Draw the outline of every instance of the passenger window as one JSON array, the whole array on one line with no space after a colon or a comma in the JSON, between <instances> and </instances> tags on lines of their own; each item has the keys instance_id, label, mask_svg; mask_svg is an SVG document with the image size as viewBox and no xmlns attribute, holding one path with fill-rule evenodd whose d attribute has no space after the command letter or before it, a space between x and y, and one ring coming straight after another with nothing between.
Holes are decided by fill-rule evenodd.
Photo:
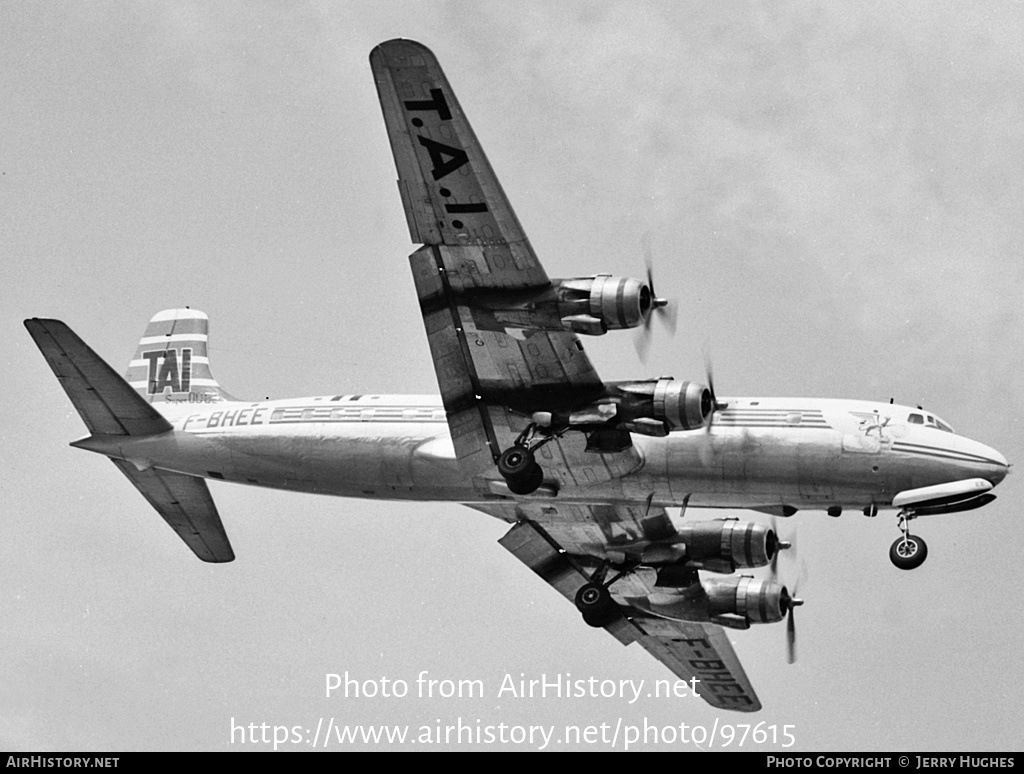
<instances>
[{"instance_id":1,"label":"passenger window","mask_svg":"<svg viewBox=\"0 0 1024 774\"><path fill-rule=\"evenodd\" d=\"M914 424L924 424L924 420L922 415L918 414L911 414L908 418L908 422Z\"/></svg>"}]
</instances>

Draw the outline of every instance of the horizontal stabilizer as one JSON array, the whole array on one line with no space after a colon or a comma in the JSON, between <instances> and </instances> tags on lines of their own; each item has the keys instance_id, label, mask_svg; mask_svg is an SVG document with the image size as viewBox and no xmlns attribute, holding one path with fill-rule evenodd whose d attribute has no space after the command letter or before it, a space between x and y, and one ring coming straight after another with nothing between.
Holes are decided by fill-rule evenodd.
<instances>
[{"instance_id":1,"label":"horizontal stabilizer","mask_svg":"<svg viewBox=\"0 0 1024 774\"><path fill-rule=\"evenodd\" d=\"M119 468L198 557L207 562L232 562L235 557L217 510L204 479L152 468L141 471L125 460L112 459L113 463Z\"/></svg>"},{"instance_id":2,"label":"horizontal stabilizer","mask_svg":"<svg viewBox=\"0 0 1024 774\"><path fill-rule=\"evenodd\" d=\"M172 425L62 321L34 318L25 321L25 325L92 435L150 435L166 432L172 429Z\"/></svg>"},{"instance_id":3,"label":"horizontal stabilizer","mask_svg":"<svg viewBox=\"0 0 1024 774\"><path fill-rule=\"evenodd\" d=\"M25 320L26 327L93 436L145 436L170 432L173 428L169 421L60 320L34 319ZM128 478L197 556L206 562L230 562L234 555L221 521L206 484L202 479L153 468L140 470L130 462L112 458L113 462Z\"/></svg>"}]
</instances>

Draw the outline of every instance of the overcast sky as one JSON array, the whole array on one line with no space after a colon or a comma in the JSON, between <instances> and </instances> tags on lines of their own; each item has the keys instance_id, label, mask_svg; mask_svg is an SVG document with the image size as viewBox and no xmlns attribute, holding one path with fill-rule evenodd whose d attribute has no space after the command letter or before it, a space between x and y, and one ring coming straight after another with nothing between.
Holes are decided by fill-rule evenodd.
<instances>
[{"instance_id":1,"label":"overcast sky","mask_svg":"<svg viewBox=\"0 0 1024 774\"><path fill-rule=\"evenodd\" d=\"M231 743L231 722L315 728L317 723L443 724L711 726L752 720L690 699L518 699L496 695L506 674L651 681L672 677L655 659L583 624L575 610L496 543L506 526L459 505L353 501L210 484L238 559L225 567L198 562L109 461L66 445L86 431L20 322L32 315L61 318L121 371L154 312L186 304L210 314L212 370L227 390L244 398L350 393L433 393L437 388L407 263L410 242L367 56L375 44L394 37L417 38L436 53L549 275L643 274L642 235L652 240L657 290L681 304L677 336L657 335L644 367L627 331L586 342L601 376L702 378L704 349L712 354L718 393L863 398L925 405L963 433L1020 462L1024 380L1024 196L1024 17L1020 3L894 3L188 3L0 4L0 263L3 387L0 571L0 750L229 750L260 745ZM792 729L797 750L1006 750L1021 749L1020 484L1012 474L984 510L915 522L931 551L925 566L907 574L887 560L896 518L802 512L782 525L783 537L798 532L799 560L782 562L782 580L800 582L799 663L786 665L783 624L734 633L735 648L765 707L753 721ZM347 672L361 680L477 679L487 692L476 700L324 698L324 674ZM647 749L699 749L679 742Z\"/></svg>"}]
</instances>

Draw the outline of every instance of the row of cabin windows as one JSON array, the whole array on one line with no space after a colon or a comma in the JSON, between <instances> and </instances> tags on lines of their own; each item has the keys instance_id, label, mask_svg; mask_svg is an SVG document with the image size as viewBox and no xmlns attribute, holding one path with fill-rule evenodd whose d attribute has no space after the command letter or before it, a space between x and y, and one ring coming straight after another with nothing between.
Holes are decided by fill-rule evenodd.
<instances>
[{"instance_id":1,"label":"row of cabin windows","mask_svg":"<svg viewBox=\"0 0 1024 774\"><path fill-rule=\"evenodd\" d=\"M364 421L399 419L410 421L442 421L446 419L445 409L425 408L399 408L385 407L363 408L342 408L313 407L301 409L275 409L271 416L271 422L291 420L322 421L357 420Z\"/></svg>"}]
</instances>

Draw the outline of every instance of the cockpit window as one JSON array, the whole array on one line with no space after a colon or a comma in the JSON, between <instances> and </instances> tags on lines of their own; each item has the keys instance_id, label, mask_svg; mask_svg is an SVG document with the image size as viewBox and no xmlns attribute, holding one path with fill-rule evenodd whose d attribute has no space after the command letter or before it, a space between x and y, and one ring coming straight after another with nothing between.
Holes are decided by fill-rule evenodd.
<instances>
[{"instance_id":1,"label":"cockpit window","mask_svg":"<svg viewBox=\"0 0 1024 774\"><path fill-rule=\"evenodd\" d=\"M931 415L925 415L913 413L908 416L908 423L922 425L951 433L955 432L952 427L938 418Z\"/></svg>"}]
</instances>

